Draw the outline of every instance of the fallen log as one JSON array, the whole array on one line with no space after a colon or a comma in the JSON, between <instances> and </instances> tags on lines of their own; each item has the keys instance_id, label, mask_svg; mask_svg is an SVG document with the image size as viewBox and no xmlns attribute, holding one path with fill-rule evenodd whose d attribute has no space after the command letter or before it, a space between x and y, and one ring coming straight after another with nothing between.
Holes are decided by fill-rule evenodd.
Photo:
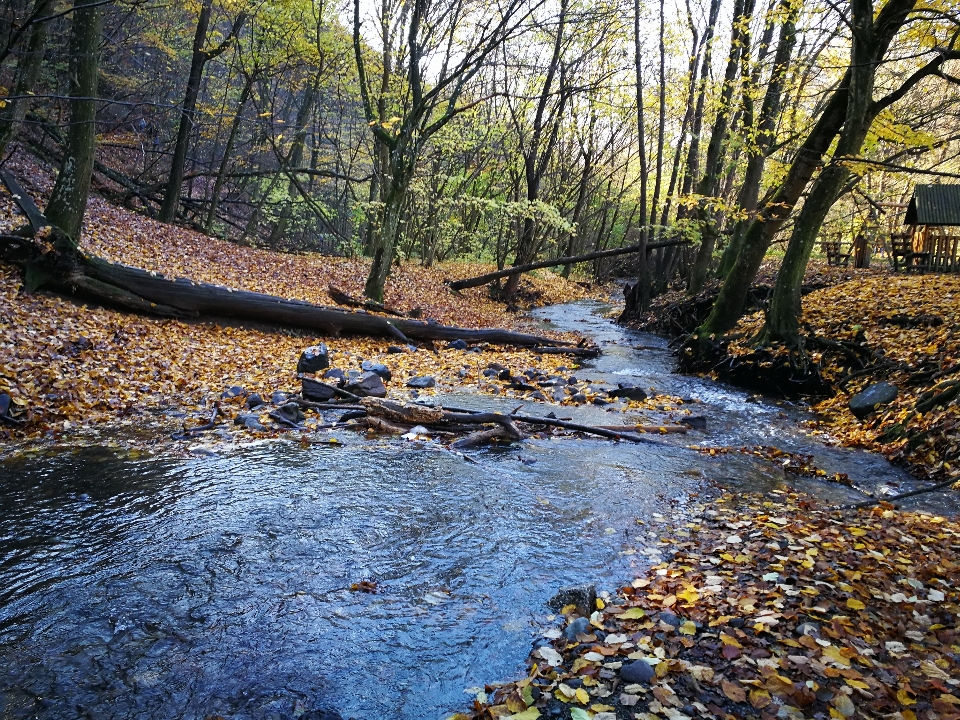
<instances>
[{"instance_id":1,"label":"fallen log","mask_svg":"<svg viewBox=\"0 0 960 720\"><path fill-rule=\"evenodd\" d=\"M663 425L665 426L635 424L624 426L607 425L597 426L601 429L614 431L615 432L621 430L642 433L675 434L684 434L688 432L689 427L681 425Z\"/></svg>"},{"instance_id":2,"label":"fallen log","mask_svg":"<svg viewBox=\"0 0 960 720\"><path fill-rule=\"evenodd\" d=\"M484 285L498 279L538 269L572 264L621 255L680 245L691 244L686 240L670 240L653 243L632 245L618 248L593 252L577 256L571 256L520 265L462 280L448 282L448 286L453 290L460 290Z\"/></svg>"},{"instance_id":3,"label":"fallen log","mask_svg":"<svg viewBox=\"0 0 960 720\"><path fill-rule=\"evenodd\" d=\"M541 336L498 329L469 329L404 318L391 319L361 311L354 312L258 293L228 288L181 278L171 279L160 274L109 261L84 253L61 231L49 223L32 200L8 171L0 170L0 176L31 223L12 234L0 236L0 258L24 268L26 289L30 293L42 287L51 287L69 295L82 295L133 311L171 317L216 319L226 317L303 328L334 336L344 333L388 337L407 343L412 338L423 340L455 340L524 346L568 346L574 343Z\"/></svg>"},{"instance_id":4,"label":"fallen log","mask_svg":"<svg viewBox=\"0 0 960 720\"><path fill-rule=\"evenodd\" d=\"M599 347L592 346L588 347L532 347L530 351L541 354L561 354L587 358L595 358L601 356L602 352Z\"/></svg>"}]
</instances>

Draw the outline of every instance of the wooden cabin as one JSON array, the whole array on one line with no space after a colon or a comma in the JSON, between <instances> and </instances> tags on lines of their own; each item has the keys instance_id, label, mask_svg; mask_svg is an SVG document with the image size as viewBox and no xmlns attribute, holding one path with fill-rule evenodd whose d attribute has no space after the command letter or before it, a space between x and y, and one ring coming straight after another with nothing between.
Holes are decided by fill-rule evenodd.
<instances>
[{"instance_id":1,"label":"wooden cabin","mask_svg":"<svg viewBox=\"0 0 960 720\"><path fill-rule=\"evenodd\" d=\"M902 228L890 233L890 255L895 270L946 272L960 272L960 231L952 229L960 226L960 185L917 185L906 211Z\"/></svg>"}]
</instances>

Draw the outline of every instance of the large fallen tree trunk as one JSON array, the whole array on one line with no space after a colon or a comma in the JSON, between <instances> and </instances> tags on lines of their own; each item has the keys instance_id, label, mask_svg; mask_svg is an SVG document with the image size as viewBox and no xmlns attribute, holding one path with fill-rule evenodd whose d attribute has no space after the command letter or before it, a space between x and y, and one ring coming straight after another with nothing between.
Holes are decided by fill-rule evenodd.
<instances>
[{"instance_id":1,"label":"large fallen tree trunk","mask_svg":"<svg viewBox=\"0 0 960 720\"><path fill-rule=\"evenodd\" d=\"M352 312L264 294L227 288L181 278L171 279L158 274L85 254L59 229L50 225L28 195L8 172L0 170L0 176L31 223L8 235L0 235L0 258L24 268L26 289L31 292L42 287L51 287L67 293L88 296L134 311L174 317L229 317L303 328L330 335L342 333L392 337L404 342L410 340L462 340L524 346L569 346L573 343L540 336L499 329L468 329L409 319L388 318L363 312Z\"/></svg>"},{"instance_id":2,"label":"large fallen tree trunk","mask_svg":"<svg viewBox=\"0 0 960 720\"><path fill-rule=\"evenodd\" d=\"M643 251L650 251L654 249L679 245L689 244L688 240L670 240L653 243L632 245L608 250L597 251L577 256L571 256L519 265L467 279L448 282L449 287L454 290L460 290L484 285L501 278L523 273L534 270L563 265L573 264L603 258L635 253Z\"/></svg>"}]
</instances>

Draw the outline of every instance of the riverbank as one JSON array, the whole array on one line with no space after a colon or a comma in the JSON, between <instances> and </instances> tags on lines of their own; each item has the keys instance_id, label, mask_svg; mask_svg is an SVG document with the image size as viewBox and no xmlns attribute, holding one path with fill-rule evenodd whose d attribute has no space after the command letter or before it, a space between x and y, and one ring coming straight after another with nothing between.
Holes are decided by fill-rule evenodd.
<instances>
[{"instance_id":1,"label":"riverbank","mask_svg":"<svg viewBox=\"0 0 960 720\"><path fill-rule=\"evenodd\" d=\"M821 506L814 497L778 491L771 495L727 495L691 510L683 523L648 525L655 550L651 566L628 585L602 595L588 611L568 604L531 654L526 678L487 687L478 695L472 712L453 715L453 719L511 717L517 720L574 718L599 720L709 717L726 718L883 717L907 720L960 717L960 689L956 617L960 609L955 577L960 559L960 524L944 517L883 507L848 512Z\"/></svg>"},{"instance_id":2,"label":"riverbank","mask_svg":"<svg viewBox=\"0 0 960 720\"><path fill-rule=\"evenodd\" d=\"M815 263L808 268L802 325L806 334L827 341L811 343L808 358L832 393L828 398L812 398L810 407L819 417L810 428L827 432L849 447L864 447L906 467L917 477L940 482L960 477L960 334L960 277L954 274L894 274L884 267L861 270L831 267ZM688 301L675 294L662 298L649 318L633 325L674 335L691 330L702 318L710 298ZM724 347L729 366L751 355L754 349L750 342L762 326L764 313L757 311L744 317L730 335L737 338ZM895 388L896 397L860 419L848 408L851 398L876 383L888 383ZM754 295L760 304L770 284L760 284ZM763 363L753 362L752 368L762 375ZM711 376L731 380L718 371ZM774 346L771 357L779 353Z\"/></svg>"}]
</instances>

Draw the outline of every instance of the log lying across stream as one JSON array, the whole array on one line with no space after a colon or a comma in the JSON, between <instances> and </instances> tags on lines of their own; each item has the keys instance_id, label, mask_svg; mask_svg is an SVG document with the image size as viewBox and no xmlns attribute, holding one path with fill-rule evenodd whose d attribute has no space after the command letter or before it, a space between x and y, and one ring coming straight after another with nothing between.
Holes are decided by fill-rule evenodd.
<instances>
[{"instance_id":1,"label":"log lying across stream","mask_svg":"<svg viewBox=\"0 0 960 720\"><path fill-rule=\"evenodd\" d=\"M405 318L386 317L362 311L355 312L259 293L228 288L181 278L171 279L157 273L109 261L82 252L71 239L48 221L30 197L8 171L0 170L0 178L31 223L7 235L0 235L0 258L24 268L26 289L29 293L45 286L68 294L92 298L136 312L171 317L216 319L224 317L303 328L330 335L345 333L387 337L406 342L410 340L458 340L522 346L559 348L573 346L572 342L496 328L470 329Z\"/></svg>"},{"instance_id":2,"label":"log lying across stream","mask_svg":"<svg viewBox=\"0 0 960 720\"><path fill-rule=\"evenodd\" d=\"M572 264L603 258L635 253L679 245L691 244L688 240L675 239L661 242L637 244L613 249L597 251L577 256L570 256L520 265L462 280L448 282L449 287L454 290L460 290L485 285L498 279L539 269Z\"/></svg>"},{"instance_id":3,"label":"log lying across stream","mask_svg":"<svg viewBox=\"0 0 960 720\"><path fill-rule=\"evenodd\" d=\"M357 424L383 432L404 433L417 426L442 432L451 430L464 431L475 430L472 434L453 443L451 447L460 448L482 444L497 439L518 440L524 437L516 424L551 426L617 440L660 445L658 441L642 436L639 432L663 433L676 432L686 432L687 428L678 426L625 426L621 429L608 426L592 426L549 417L464 410L400 402L388 399L364 398L360 402L366 413L366 417L356 418ZM497 427L479 430L484 425L494 425Z\"/></svg>"}]
</instances>

